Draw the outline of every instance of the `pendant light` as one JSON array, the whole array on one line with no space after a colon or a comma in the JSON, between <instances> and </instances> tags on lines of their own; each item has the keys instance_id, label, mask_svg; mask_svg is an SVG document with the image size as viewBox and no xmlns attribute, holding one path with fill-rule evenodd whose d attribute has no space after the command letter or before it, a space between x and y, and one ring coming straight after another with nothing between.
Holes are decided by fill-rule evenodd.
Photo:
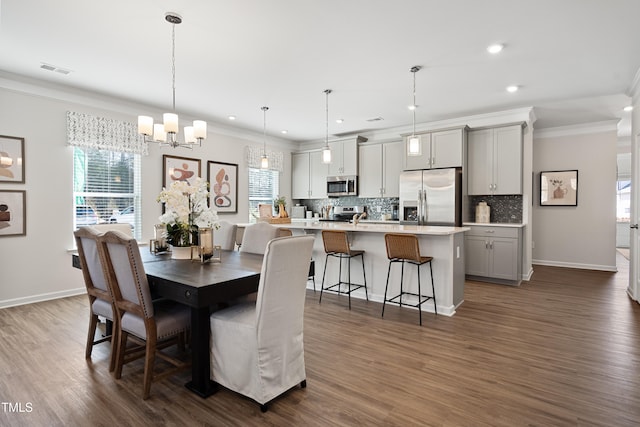
<instances>
[{"instance_id":1,"label":"pendant light","mask_svg":"<svg viewBox=\"0 0 640 427\"><path fill-rule=\"evenodd\" d=\"M322 150L322 159L323 163L327 164L331 163L332 159L332 155L331 150L328 144L329 134L328 126L329 120L329 115L328 110L329 112L328 101L329 95L332 91L331 89L327 89L323 92L326 94L326 134L325 145Z\"/></svg>"},{"instance_id":2,"label":"pendant light","mask_svg":"<svg viewBox=\"0 0 640 427\"><path fill-rule=\"evenodd\" d=\"M413 127L412 134L408 141L408 156L418 156L422 154L420 139L420 137L415 135L415 112L417 108L416 99L416 73L422 68L419 66L413 66L410 70L413 75L413 104L408 108L412 111L413 123Z\"/></svg>"},{"instance_id":3,"label":"pendant light","mask_svg":"<svg viewBox=\"0 0 640 427\"><path fill-rule=\"evenodd\" d=\"M193 126L186 126L184 129L184 142L179 142L177 137L179 132L178 117L175 111L175 26L183 21L179 14L171 12L167 12L164 19L172 25L172 112L163 114L163 124L158 123L154 124L152 116L138 116L138 133L144 135L145 140L152 135L152 141L158 143L162 146L191 148L197 143L200 147L202 140L206 139L207 133L207 125L206 121L198 120L193 120Z\"/></svg>"},{"instance_id":4,"label":"pendant light","mask_svg":"<svg viewBox=\"0 0 640 427\"><path fill-rule=\"evenodd\" d=\"M266 113L269 108L266 106L260 107L263 112L263 154L261 158L261 169L268 169L269 167L269 161L266 152Z\"/></svg>"}]
</instances>

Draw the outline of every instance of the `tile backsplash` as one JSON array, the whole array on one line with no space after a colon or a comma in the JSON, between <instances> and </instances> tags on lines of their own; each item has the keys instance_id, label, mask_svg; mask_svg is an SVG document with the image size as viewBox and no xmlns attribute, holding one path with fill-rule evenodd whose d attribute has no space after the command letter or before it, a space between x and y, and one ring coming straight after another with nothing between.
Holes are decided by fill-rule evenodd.
<instances>
[{"instance_id":1,"label":"tile backsplash","mask_svg":"<svg viewBox=\"0 0 640 427\"><path fill-rule=\"evenodd\" d=\"M361 198L353 196L351 197L344 197L306 200L294 200L294 203L298 203L301 205L306 206L307 210L311 210L315 213L321 213L323 207L330 205L333 206L366 206L368 219L377 220L382 219L382 214L392 214L392 206L399 204L399 198ZM378 212L378 207L380 208L380 212Z\"/></svg>"},{"instance_id":2,"label":"tile backsplash","mask_svg":"<svg viewBox=\"0 0 640 427\"><path fill-rule=\"evenodd\" d=\"M495 223L522 223L523 218L522 199L522 195L504 195L502 196L468 196L468 206L469 210L467 218L469 222L475 222L475 210L478 203L484 201L490 206L490 222Z\"/></svg>"}]
</instances>

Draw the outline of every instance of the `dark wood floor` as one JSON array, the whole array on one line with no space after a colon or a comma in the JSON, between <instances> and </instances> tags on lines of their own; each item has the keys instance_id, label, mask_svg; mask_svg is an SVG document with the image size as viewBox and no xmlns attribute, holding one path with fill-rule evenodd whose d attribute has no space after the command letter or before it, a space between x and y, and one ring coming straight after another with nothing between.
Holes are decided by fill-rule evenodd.
<instances>
[{"instance_id":1,"label":"dark wood floor","mask_svg":"<svg viewBox=\"0 0 640 427\"><path fill-rule=\"evenodd\" d=\"M424 326L418 326L417 311L388 306L384 319L380 319L380 304L356 300L349 312L344 298L327 294L319 305L316 294L308 292L305 319L305 341L308 388L293 390L272 404L268 413L261 413L257 404L223 389L206 400L195 396L183 387L188 378L187 372L153 384L149 401L141 400L142 362L126 366L121 380L116 381L108 374L108 343L96 347L92 362L84 360L84 342L87 325L87 302L84 296L0 310L0 426L226 425L321 426L389 425L480 426L628 426L640 424L640 305L630 300L625 292L628 274L627 262L619 255L619 274L537 266L532 280L517 288L467 281L464 302L454 317L424 315ZM19 403L23 412L15 412Z\"/></svg>"}]
</instances>

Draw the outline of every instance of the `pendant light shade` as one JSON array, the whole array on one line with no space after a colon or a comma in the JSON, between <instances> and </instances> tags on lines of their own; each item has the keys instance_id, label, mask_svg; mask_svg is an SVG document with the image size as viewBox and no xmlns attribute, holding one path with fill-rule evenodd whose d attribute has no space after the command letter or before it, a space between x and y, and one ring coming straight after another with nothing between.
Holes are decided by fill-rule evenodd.
<instances>
[{"instance_id":1,"label":"pendant light shade","mask_svg":"<svg viewBox=\"0 0 640 427\"><path fill-rule=\"evenodd\" d=\"M263 154L261 158L261 169L268 169L269 167L269 162L268 157L266 153L266 113L269 108L266 106L264 106L260 108L263 112Z\"/></svg>"},{"instance_id":2,"label":"pendant light shade","mask_svg":"<svg viewBox=\"0 0 640 427\"><path fill-rule=\"evenodd\" d=\"M325 145L322 151L322 159L323 163L327 164L331 163L332 159L332 155L331 150L328 144L329 134L328 127L329 119L329 115L328 110L329 112L328 102L329 94L333 91L330 89L328 89L323 92L326 94L326 132Z\"/></svg>"},{"instance_id":3,"label":"pendant light shade","mask_svg":"<svg viewBox=\"0 0 640 427\"><path fill-rule=\"evenodd\" d=\"M422 153L422 146L421 142L420 137L415 135L415 112L417 108L416 99L416 73L422 68L418 66L413 66L410 70L413 75L413 103L409 108L412 112L412 120L413 124L412 135L409 137L407 147L407 154L410 156L420 156Z\"/></svg>"}]
</instances>

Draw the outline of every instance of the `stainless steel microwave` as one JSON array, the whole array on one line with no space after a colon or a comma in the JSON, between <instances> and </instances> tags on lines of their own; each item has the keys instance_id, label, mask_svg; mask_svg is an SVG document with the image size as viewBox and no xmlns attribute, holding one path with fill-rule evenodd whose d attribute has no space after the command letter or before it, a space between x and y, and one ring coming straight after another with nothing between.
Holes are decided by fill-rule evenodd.
<instances>
[{"instance_id":1,"label":"stainless steel microwave","mask_svg":"<svg viewBox=\"0 0 640 427\"><path fill-rule=\"evenodd\" d=\"M357 196L358 192L358 187L357 176L331 176L327 178L327 197L350 196Z\"/></svg>"}]
</instances>

